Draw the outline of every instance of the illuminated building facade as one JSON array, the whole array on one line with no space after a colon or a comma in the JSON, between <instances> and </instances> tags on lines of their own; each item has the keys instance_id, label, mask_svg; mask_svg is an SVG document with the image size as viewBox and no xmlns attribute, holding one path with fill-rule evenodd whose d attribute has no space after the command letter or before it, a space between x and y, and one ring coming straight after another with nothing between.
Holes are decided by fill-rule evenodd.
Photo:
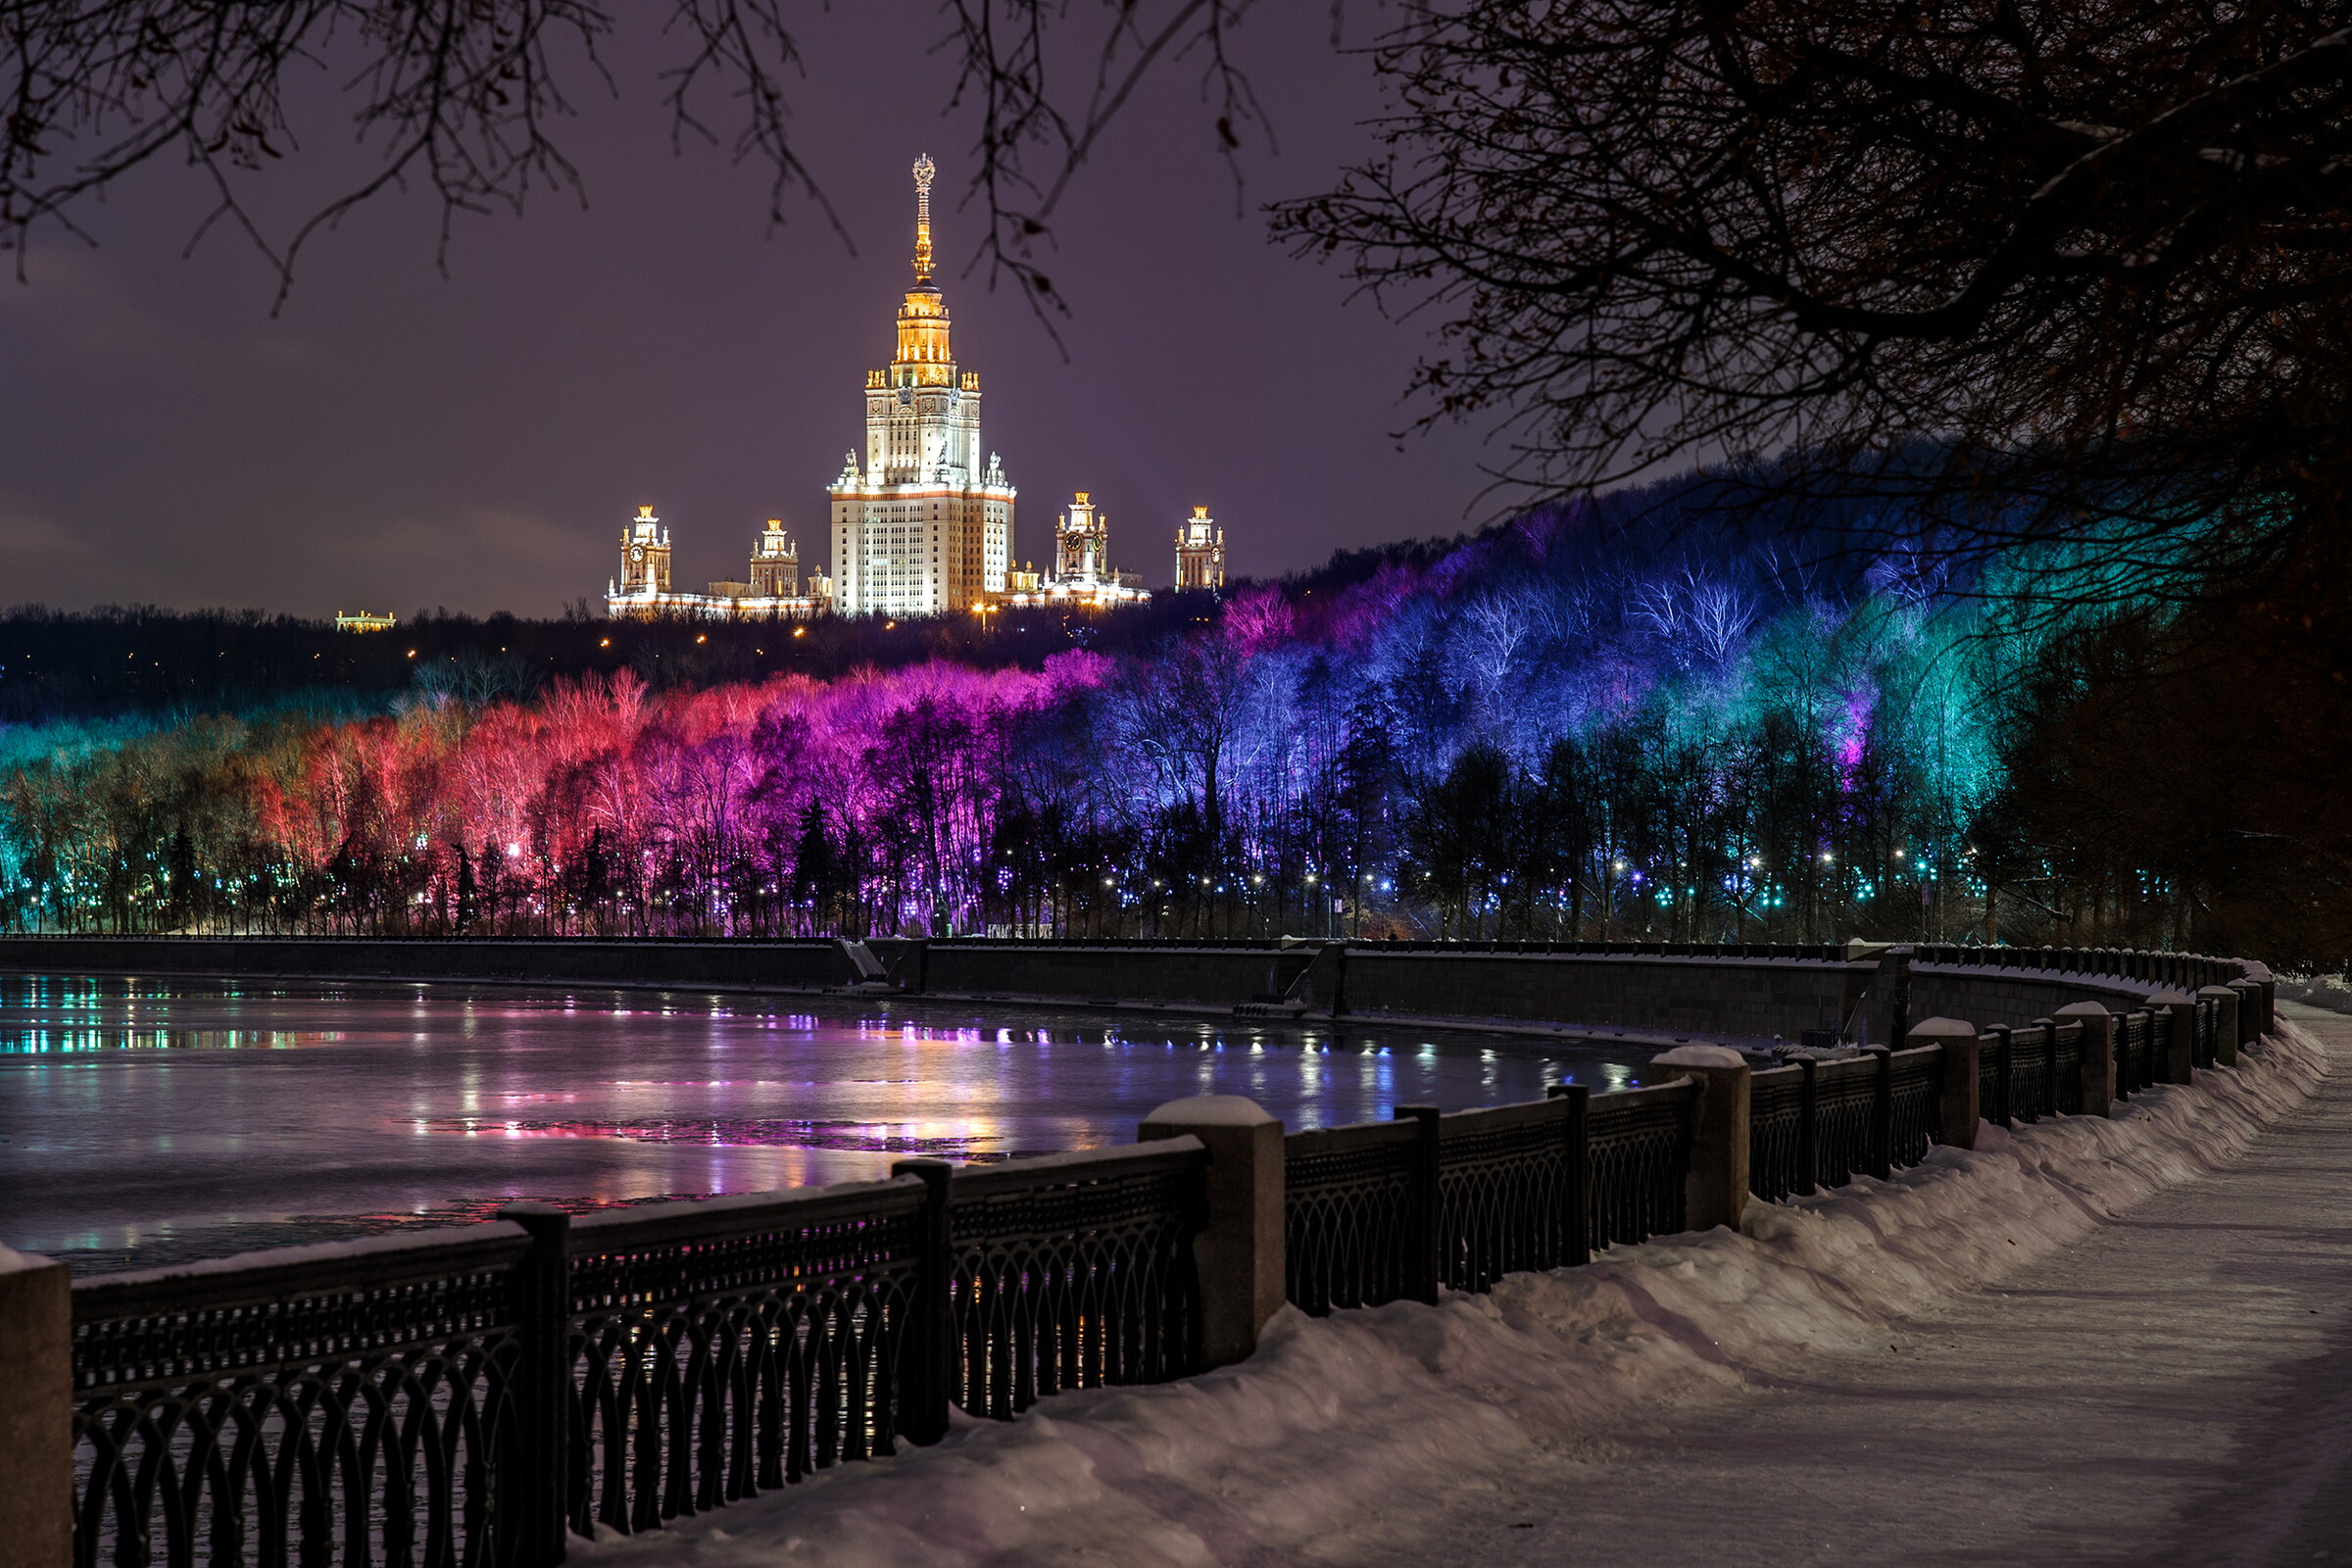
<instances>
[{"instance_id":1,"label":"illuminated building facade","mask_svg":"<svg viewBox=\"0 0 2352 1568\"><path fill-rule=\"evenodd\" d=\"M1070 508L1059 515L1055 524L1054 569L1050 574L1007 595L1009 602L1017 606L1037 605L1086 609L1105 609L1148 601L1151 595L1141 587L1138 574L1117 572L1109 564L1106 516L1086 492L1077 492Z\"/></svg>"},{"instance_id":2,"label":"illuminated building facade","mask_svg":"<svg viewBox=\"0 0 2352 1568\"><path fill-rule=\"evenodd\" d=\"M1196 506L1190 518L1180 523L1176 538L1176 590L1221 590L1226 580L1222 531L1208 514L1205 507Z\"/></svg>"},{"instance_id":3,"label":"illuminated building facade","mask_svg":"<svg viewBox=\"0 0 2352 1568\"><path fill-rule=\"evenodd\" d=\"M397 623L396 615L388 612L379 613L363 610L358 612L338 612L335 617L335 626L339 631L362 632L391 630Z\"/></svg>"},{"instance_id":4,"label":"illuminated building facade","mask_svg":"<svg viewBox=\"0 0 2352 1568\"><path fill-rule=\"evenodd\" d=\"M1004 593L1016 494L994 452L982 461L979 376L958 368L951 350L949 314L934 278L928 197L936 167L926 154L912 167L917 193L915 278L897 316L897 354L887 368L869 372L865 392L866 431L864 453L853 452L828 491L833 539L834 608L843 614L922 615L975 609Z\"/></svg>"},{"instance_id":5,"label":"illuminated building facade","mask_svg":"<svg viewBox=\"0 0 2352 1568\"><path fill-rule=\"evenodd\" d=\"M668 531L650 506L642 506L621 531L621 575L608 584L607 613L615 618L652 619L666 617L806 619L829 608L831 584L821 573L809 572L805 590L800 577L797 547L777 519L770 519L753 546L746 578L710 581L703 594L674 592L671 582L671 548Z\"/></svg>"}]
</instances>

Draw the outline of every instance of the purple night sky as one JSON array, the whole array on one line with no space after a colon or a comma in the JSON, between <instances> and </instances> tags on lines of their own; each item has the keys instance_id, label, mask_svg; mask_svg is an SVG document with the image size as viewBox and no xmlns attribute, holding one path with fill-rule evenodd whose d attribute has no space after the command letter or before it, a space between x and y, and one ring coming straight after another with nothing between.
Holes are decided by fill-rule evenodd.
<instances>
[{"instance_id":1,"label":"purple night sky","mask_svg":"<svg viewBox=\"0 0 2352 1568\"><path fill-rule=\"evenodd\" d=\"M1391 439L1412 416L1398 399L1424 331L1386 320L1335 272L1268 245L1259 204L1320 187L1369 141L1361 122L1380 107L1367 60L1334 53L1324 7L1259 8L1241 50L1272 118L1280 156L1252 136L1242 213L1188 64L1163 73L1115 129L1060 215L1050 270L1077 313L1062 327L1067 363L1017 295L962 273L980 220L956 209L969 172L970 120L944 117L951 68L925 47L944 25L924 0L805 11L808 79L797 107L803 153L839 211L857 254L797 197L790 227L766 232L764 172L700 146L673 158L644 39L612 51L621 101L587 92L559 137L585 173L590 206L551 194L524 215L461 220L446 280L434 270L437 208L420 194L382 199L314 245L283 315L270 318L272 275L236 235L219 231L182 261L204 195L178 169L149 171L84 217L97 248L53 235L31 254L28 283L0 287L0 535L12 601L255 607L314 615L360 608L545 613L606 587L621 518L648 501L673 529L680 585L736 573L762 518L782 516L809 563L823 561L822 490L860 436L863 372L884 364L911 249L911 161L927 150L941 165L943 261L959 363L982 375L985 436L1021 491L1013 557L1039 559L1054 511L1084 487L1107 508L1115 564L1164 584L1176 518L1204 503L1225 527L1233 574L1278 574L1347 547L1465 527L1481 483L1474 431ZM301 121L305 153L256 183L283 217L369 166L350 152L343 108L324 95ZM1381 20L1352 12L1352 44Z\"/></svg>"}]
</instances>

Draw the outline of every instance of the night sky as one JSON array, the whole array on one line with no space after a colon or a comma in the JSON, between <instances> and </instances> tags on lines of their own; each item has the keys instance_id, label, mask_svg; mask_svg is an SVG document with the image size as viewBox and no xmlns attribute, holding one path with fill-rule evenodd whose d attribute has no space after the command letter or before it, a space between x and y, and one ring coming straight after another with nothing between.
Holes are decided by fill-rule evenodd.
<instances>
[{"instance_id":1,"label":"night sky","mask_svg":"<svg viewBox=\"0 0 2352 1568\"><path fill-rule=\"evenodd\" d=\"M672 528L679 587L735 574L762 518L783 517L808 564L824 561L823 489L861 436L863 373L886 364L912 241L911 161L926 150L941 164L940 246L959 363L983 377L983 434L1020 489L1014 559L1041 559L1054 513L1082 487L1107 509L1114 564L1165 584L1176 518L1201 503L1225 525L1232 573L1266 575L1317 563L1336 548L1457 530L1484 517L1476 431L1392 439L1416 412L1398 400L1424 328L1386 320L1332 269L1295 260L1267 242L1261 203L1320 187L1369 141L1362 122L1380 108L1368 62L1333 52L1325 7L1259 8L1242 48L1280 139L1278 156L1253 135L1240 207L1190 65L1165 73L1114 131L1060 215L1050 271L1074 308L1058 349L1016 293L963 272L981 219L960 211L972 122L945 115L951 68L924 48L940 25L926 0L804 12L809 75L798 103L803 152L839 211L856 255L807 203L770 232L764 171L700 146L672 156L644 39L620 40L617 103L590 89L559 136L588 180L589 207L556 194L514 216L460 219L445 279L434 268L438 206L417 193L377 201L314 246L283 314L270 318L274 275L231 233L181 256L205 203L179 170L146 172L83 216L97 248L53 235L31 254L28 284L0 283L0 602L253 607L315 616L353 608L548 613L606 587L622 517L649 502ZM336 98L303 111L304 153L254 186L280 220L362 170ZM1356 13L1354 43L1380 14Z\"/></svg>"}]
</instances>

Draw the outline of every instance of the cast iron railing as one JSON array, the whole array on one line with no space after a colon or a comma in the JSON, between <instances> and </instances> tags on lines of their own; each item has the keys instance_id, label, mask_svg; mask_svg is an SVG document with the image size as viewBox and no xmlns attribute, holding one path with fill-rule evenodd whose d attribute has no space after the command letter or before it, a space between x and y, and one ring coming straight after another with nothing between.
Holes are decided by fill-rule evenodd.
<instances>
[{"instance_id":1,"label":"cast iron railing","mask_svg":"<svg viewBox=\"0 0 2352 1568\"><path fill-rule=\"evenodd\" d=\"M1459 1291L1484 1292L1506 1273L1547 1269L1585 1261L1590 1250L1583 1223L1590 1096L1576 1090L1539 1102L1458 1112L1439 1118L1437 1139L1439 1273L1443 1285Z\"/></svg>"},{"instance_id":2,"label":"cast iron railing","mask_svg":"<svg viewBox=\"0 0 2352 1568\"><path fill-rule=\"evenodd\" d=\"M1289 1299L1311 1314L1400 1299L1436 1300L1439 1287L1484 1292L1506 1272L1582 1264L1593 1248L1682 1229L1695 1084L1680 1079L1658 1087L1592 1095L1580 1086L1561 1086L1544 1101L1440 1115L1433 1106L1398 1106L1392 1121L1291 1134L1286 1141L1286 1263Z\"/></svg>"},{"instance_id":3,"label":"cast iron railing","mask_svg":"<svg viewBox=\"0 0 2352 1568\"><path fill-rule=\"evenodd\" d=\"M1421 1275L1410 1267L1426 1199L1421 1178L1423 1133L1416 1118L1405 1118L1290 1134L1286 1139L1286 1285L1288 1299L1313 1315L1414 1298L1422 1290Z\"/></svg>"},{"instance_id":4,"label":"cast iron railing","mask_svg":"<svg viewBox=\"0 0 2352 1568\"><path fill-rule=\"evenodd\" d=\"M1586 1158L1588 1210L1587 1233L1592 1247L1641 1242L1653 1235L1676 1233L1685 1227L1686 1183L1691 1139L1691 1120L1698 1092L1696 1083L1687 1078L1666 1084L1591 1097L1587 1118Z\"/></svg>"},{"instance_id":5,"label":"cast iron railing","mask_svg":"<svg viewBox=\"0 0 2352 1568\"><path fill-rule=\"evenodd\" d=\"M1108 1154L1054 1156L957 1172L953 1181L948 1227L953 1265L952 1331L959 1355L952 1400L972 1414L1006 1419L1043 1397L1078 1388L1168 1381L1198 1369L1200 1303L1191 1242L1203 1220L1205 1154L1194 1140L1180 1139Z\"/></svg>"},{"instance_id":6,"label":"cast iron railing","mask_svg":"<svg viewBox=\"0 0 2352 1568\"><path fill-rule=\"evenodd\" d=\"M1920 1163L1936 1139L1940 1123L1942 1062L1940 1049L1931 1046L1890 1052L1887 1061L1889 1111L1889 1166L1906 1167Z\"/></svg>"},{"instance_id":7,"label":"cast iron railing","mask_svg":"<svg viewBox=\"0 0 2352 1568\"><path fill-rule=\"evenodd\" d=\"M757 1200L673 1203L593 1216L569 1227L568 1446L567 1524L582 1535L597 1524L634 1533L798 1480L815 1468L891 1451L899 1423L902 1370L925 1254L925 1186L893 1179Z\"/></svg>"},{"instance_id":8,"label":"cast iron railing","mask_svg":"<svg viewBox=\"0 0 2352 1568\"><path fill-rule=\"evenodd\" d=\"M532 1244L519 1226L500 1224L406 1237L395 1243L262 1254L226 1267L106 1277L74 1289L76 1557L80 1568L256 1564L485 1564L522 1561L517 1523L500 1504L531 1465L516 1388L525 1363L520 1290Z\"/></svg>"},{"instance_id":9,"label":"cast iron railing","mask_svg":"<svg viewBox=\"0 0 2352 1568\"><path fill-rule=\"evenodd\" d=\"M1191 1138L963 1171L924 1161L884 1182L638 1208L581 1220L523 1204L493 1225L86 1281L74 1288L76 1568L533 1568L558 1559L564 1531L640 1531L798 1480L812 1470L945 1435L949 1402L1002 1416L1065 1388L1178 1378L1198 1366L1199 1296L1190 1244L1203 1217L1204 1150Z\"/></svg>"}]
</instances>

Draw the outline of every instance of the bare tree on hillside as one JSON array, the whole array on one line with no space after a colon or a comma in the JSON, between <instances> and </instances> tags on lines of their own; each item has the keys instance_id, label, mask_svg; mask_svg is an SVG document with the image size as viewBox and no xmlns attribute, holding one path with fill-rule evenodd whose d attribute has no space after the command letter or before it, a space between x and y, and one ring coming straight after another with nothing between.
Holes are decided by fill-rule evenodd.
<instances>
[{"instance_id":1,"label":"bare tree on hillside","mask_svg":"<svg viewBox=\"0 0 2352 1568\"><path fill-rule=\"evenodd\" d=\"M1415 8L1375 53L1396 105L1382 151L1323 196L1285 205L1278 222L1305 253L1334 255L1391 309L1425 313L1441 337L1417 377L1432 419L1493 417L1509 433L1499 476L1540 494L1569 492L1701 462L1738 496L1897 497L1897 509L1832 514L1845 535L1897 536L1965 556L2029 542L2046 547L2042 593L2114 602L2262 574L2340 530L2352 421L2352 4L2208 6L2170 0L1969 0L1928 7L1893 0L1453 0Z\"/></svg>"}]
</instances>

